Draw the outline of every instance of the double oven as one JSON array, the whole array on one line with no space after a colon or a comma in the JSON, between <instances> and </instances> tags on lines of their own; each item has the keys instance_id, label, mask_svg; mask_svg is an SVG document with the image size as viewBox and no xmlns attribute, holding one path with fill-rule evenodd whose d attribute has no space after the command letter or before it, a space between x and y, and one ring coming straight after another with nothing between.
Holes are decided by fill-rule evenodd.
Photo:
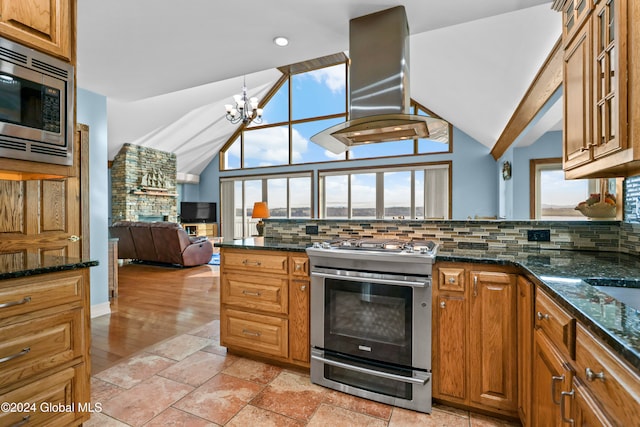
<instances>
[{"instance_id":1,"label":"double oven","mask_svg":"<svg viewBox=\"0 0 640 427\"><path fill-rule=\"evenodd\" d=\"M394 240L361 239L326 242L307 249L311 267L311 382L347 393L404 408L430 413L432 393L431 384L431 272L437 246L431 242L411 243Z\"/></svg>"}]
</instances>

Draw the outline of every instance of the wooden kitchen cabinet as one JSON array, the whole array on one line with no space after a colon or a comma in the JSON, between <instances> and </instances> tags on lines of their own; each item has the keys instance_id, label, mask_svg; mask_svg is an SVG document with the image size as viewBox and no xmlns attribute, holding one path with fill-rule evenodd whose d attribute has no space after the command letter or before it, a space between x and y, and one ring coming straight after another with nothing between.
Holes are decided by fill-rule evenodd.
<instances>
[{"instance_id":1,"label":"wooden kitchen cabinet","mask_svg":"<svg viewBox=\"0 0 640 427\"><path fill-rule=\"evenodd\" d=\"M442 402L462 405L517 418L516 323L516 276L509 268L463 263L437 263L434 269L433 300L433 396Z\"/></svg>"},{"instance_id":2,"label":"wooden kitchen cabinet","mask_svg":"<svg viewBox=\"0 0 640 427\"><path fill-rule=\"evenodd\" d=\"M565 426L570 424L562 422L561 415L561 408L562 392L568 392L570 388L572 373L569 362L557 349L543 331L537 329L534 334L534 373L532 395L533 399L532 426Z\"/></svg>"},{"instance_id":3,"label":"wooden kitchen cabinet","mask_svg":"<svg viewBox=\"0 0 640 427\"><path fill-rule=\"evenodd\" d=\"M467 374L468 362L467 340L468 308L468 300L465 288L465 270L463 266L439 267L434 269L433 300L433 355L433 393L434 397L451 402L465 404L468 400Z\"/></svg>"},{"instance_id":4,"label":"wooden kitchen cabinet","mask_svg":"<svg viewBox=\"0 0 640 427\"><path fill-rule=\"evenodd\" d=\"M516 305L517 319L516 323L517 333L517 352L518 368L517 373L518 395L518 410L520 419L524 427L531 426L531 410L532 406L531 401L532 377L533 363L533 337L534 317L533 313L534 285L523 276L518 276L517 281L517 288Z\"/></svg>"},{"instance_id":5,"label":"wooden kitchen cabinet","mask_svg":"<svg viewBox=\"0 0 640 427\"><path fill-rule=\"evenodd\" d=\"M572 401L571 420L573 420L572 425L578 427L600 426L611 427L615 425L604 413L599 404L594 398L587 388L578 378L574 377L572 382L573 386L572 391L564 394L571 397Z\"/></svg>"},{"instance_id":6,"label":"wooden kitchen cabinet","mask_svg":"<svg viewBox=\"0 0 640 427\"><path fill-rule=\"evenodd\" d=\"M472 402L485 407L491 407L511 414L517 407L516 295L516 275L502 272L470 270L469 274L471 312L469 325L470 331L470 398Z\"/></svg>"},{"instance_id":7,"label":"wooden kitchen cabinet","mask_svg":"<svg viewBox=\"0 0 640 427\"><path fill-rule=\"evenodd\" d=\"M44 405L74 405L74 411L40 411L0 412L0 425L18 425L25 420L34 425L79 425L89 419L89 412L82 412L81 404L87 405L90 401L90 359L89 268L51 273L28 277L4 280L0 289L0 359L2 363L0 374L0 394L4 402L15 402L35 404L37 409Z\"/></svg>"},{"instance_id":8,"label":"wooden kitchen cabinet","mask_svg":"<svg viewBox=\"0 0 640 427\"><path fill-rule=\"evenodd\" d=\"M309 368L309 308L309 264L306 255L296 252L238 249L221 247L220 285L221 307L221 344L236 352L253 355L275 362Z\"/></svg>"},{"instance_id":9,"label":"wooden kitchen cabinet","mask_svg":"<svg viewBox=\"0 0 640 427\"><path fill-rule=\"evenodd\" d=\"M571 362L575 352L575 320L547 294L538 286L535 295L535 319L533 377L533 398L532 425L536 426L549 425L563 426L570 425L562 420L562 414L568 417L569 411L561 393L570 391L574 371Z\"/></svg>"},{"instance_id":10,"label":"wooden kitchen cabinet","mask_svg":"<svg viewBox=\"0 0 640 427\"><path fill-rule=\"evenodd\" d=\"M640 8L631 0L573 0L565 3L563 18L564 72L563 82L564 116L564 169L566 178L622 177L640 174L640 106L636 99L640 92L640 68L631 65L639 60L640 52L635 48L640 42Z\"/></svg>"},{"instance_id":11,"label":"wooden kitchen cabinet","mask_svg":"<svg viewBox=\"0 0 640 427\"><path fill-rule=\"evenodd\" d=\"M76 0L0 0L0 35L41 51L70 61L75 53L72 47L75 37Z\"/></svg>"},{"instance_id":12,"label":"wooden kitchen cabinet","mask_svg":"<svg viewBox=\"0 0 640 427\"><path fill-rule=\"evenodd\" d=\"M640 376L624 362L617 357L601 340L597 338L582 325L578 324L576 334L576 354L575 363L577 379L574 383L574 391L582 385L582 398L574 399L575 409L574 416L577 420L586 419L608 420L609 424L622 426L636 425L640 419Z\"/></svg>"}]
</instances>

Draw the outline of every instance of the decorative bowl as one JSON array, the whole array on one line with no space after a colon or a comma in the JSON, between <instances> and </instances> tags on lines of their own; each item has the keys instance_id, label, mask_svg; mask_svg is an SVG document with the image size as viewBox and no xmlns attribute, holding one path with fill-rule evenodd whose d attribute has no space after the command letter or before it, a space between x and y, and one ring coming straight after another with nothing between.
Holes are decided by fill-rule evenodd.
<instances>
[{"instance_id":1,"label":"decorative bowl","mask_svg":"<svg viewBox=\"0 0 640 427\"><path fill-rule=\"evenodd\" d=\"M585 216L591 218L615 218L616 214L616 206L608 203L602 202L598 202L591 205L584 204L578 205L575 209L581 212Z\"/></svg>"}]
</instances>

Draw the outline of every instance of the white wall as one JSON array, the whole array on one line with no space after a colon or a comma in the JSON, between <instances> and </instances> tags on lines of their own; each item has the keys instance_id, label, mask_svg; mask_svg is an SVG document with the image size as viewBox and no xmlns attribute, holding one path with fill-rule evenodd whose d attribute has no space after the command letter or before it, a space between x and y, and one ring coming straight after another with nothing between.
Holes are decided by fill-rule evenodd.
<instances>
[{"instance_id":1,"label":"white wall","mask_svg":"<svg viewBox=\"0 0 640 427\"><path fill-rule=\"evenodd\" d=\"M89 126L90 130L89 141L89 179L90 193L82 197L89 196L90 224L90 258L99 261L99 265L90 269L91 277L91 294L92 316L109 313L108 276L108 212L109 190L107 172L107 105L105 97L82 89L77 89L77 121Z\"/></svg>"}]
</instances>

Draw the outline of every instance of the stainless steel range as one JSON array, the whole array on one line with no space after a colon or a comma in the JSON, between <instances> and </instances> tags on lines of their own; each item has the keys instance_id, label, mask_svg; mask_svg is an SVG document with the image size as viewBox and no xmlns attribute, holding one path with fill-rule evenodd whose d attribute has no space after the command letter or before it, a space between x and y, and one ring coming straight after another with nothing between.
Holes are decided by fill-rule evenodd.
<instances>
[{"instance_id":1,"label":"stainless steel range","mask_svg":"<svg viewBox=\"0 0 640 427\"><path fill-rule=\"evenodd\" d=\"M431 285L432 267L438 246L430 241L383 240L382 239L344 239L331 242L317 243L306 249L311 265L311 379L314 383L373 400L430 414L432 405L431 368L431 311L432 292Z\"/></svg>"}]
</instances>

